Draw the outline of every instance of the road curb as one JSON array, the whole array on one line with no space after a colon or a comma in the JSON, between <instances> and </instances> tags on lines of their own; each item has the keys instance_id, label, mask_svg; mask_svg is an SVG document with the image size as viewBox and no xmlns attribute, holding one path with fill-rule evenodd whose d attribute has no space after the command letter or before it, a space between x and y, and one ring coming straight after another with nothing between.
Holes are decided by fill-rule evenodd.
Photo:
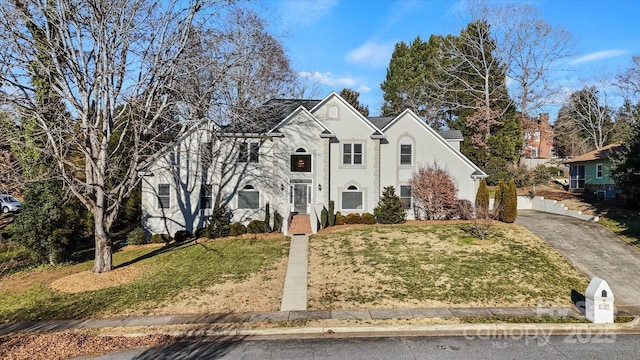
<instances>
[{"instance_id":1,"label":"road curb","mask_svg":"<svg viewBox=\"0 0 640 360\"><path fill-rule=\"evenodd\" d=\"M462 336L470 338L511 337L565 335L573 335L581 338L617 334L640 334L640 317L636 317L630 322L625 323L607 324L577 323L573 324L533 324L529 323L521 324L496 323L480 324L455 324L421 325L381 326L308 327L256 329L227 329L223 330L201 329L174 331L163 331L156 329L152 332L127 333L123 336L142 336L151 333L159 333L179 337L208 337L214 339L244 338L261 339L294 338L332 338L361 337L404 336Z\"/></svg>"}]
</instances>

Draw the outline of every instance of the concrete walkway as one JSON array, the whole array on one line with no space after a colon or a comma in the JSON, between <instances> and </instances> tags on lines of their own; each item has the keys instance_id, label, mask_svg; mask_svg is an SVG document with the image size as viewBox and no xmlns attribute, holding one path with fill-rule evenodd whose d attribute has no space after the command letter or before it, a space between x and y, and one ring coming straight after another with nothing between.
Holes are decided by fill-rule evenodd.
<instances>
[{"instance_id":1,"label":"concrete walkway","mask_svg":"<svg viewBox=\"0 0 640 360\"><path fill-rule=\"evenodd\" d=\"M308 235L294 235L291 239L290 251L281 304L281 311L302 311L307 309L307 283L308 251L309 239Z\"/></svg>"},{"instance_id":2,"label":"concrete walkway","mask_svg":"<svg viewBox=\"0 0 640 360\"><path fill-rule=\"evenodd\" d=\"M640 286L638 286L640 277L640 250L601 225L576 219L571 217L533 211L520 211L516 222L530 230L551 245L580 271L590 278L597 277L604 279L611 287L618 309L626 309L631 312L640 313Z\"/></svg>"}]
</instances>

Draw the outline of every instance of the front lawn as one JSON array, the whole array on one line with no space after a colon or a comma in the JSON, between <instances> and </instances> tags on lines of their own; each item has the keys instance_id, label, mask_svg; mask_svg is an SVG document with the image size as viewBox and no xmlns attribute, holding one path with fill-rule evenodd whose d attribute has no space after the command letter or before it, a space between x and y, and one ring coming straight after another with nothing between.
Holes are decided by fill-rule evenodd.
<instances>
[{"instance_id":1,"label":"front lawn","mask_svg":"<svg viewBox=\"0 0 640 360\"><path fill-rule=\"evenodd\" d=\"M462 230L462 224L438 224L434 225L366 226L336 231L324 232L312 237L310 242L309 285L309 307L315 309L397 308L426 307L529 306L546 305L571 306L571 289L584 293L588 280L573 268L564 258L529 231L517 225L496 225L489 240L477 241Z\"/></svg>"},{"instance_id":2,"label":"front lawn","mask_svg":"<svg viewBox=\"0 0 640 360\"><path fill-rule=\"evenodd\" d=\"M91 274L92 261L74 265L48 267L0 278L0 318L6 321L49 319L75 319L133 313L156 314L180 303L181 312L209 312L230 310L220 307L219 301L201 301L203 296L214 296L218 299L228 298L236 308L242 309L245 302L248 310L261 311L277 310L281 293L288 242L283 236L264 240L248 239L219 240L200 243L188 243L169 249L158 246L150 246L126 248L113 254L114 267L127 263L109 274ZM252 309L252 298L261 294L270 300L266 308ZM240 286L251 279L255 279L245 292L234 293L234 284ZM222 292L220 286L226 286Z\"/></svg>"}]
</instances>

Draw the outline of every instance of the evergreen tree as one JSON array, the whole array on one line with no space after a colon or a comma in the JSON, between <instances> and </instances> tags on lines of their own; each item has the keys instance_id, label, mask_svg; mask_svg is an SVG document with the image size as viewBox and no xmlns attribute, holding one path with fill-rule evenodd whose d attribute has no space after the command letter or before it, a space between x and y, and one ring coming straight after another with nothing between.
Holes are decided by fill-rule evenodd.
<instances>
[{"instance_id":1,"label":"evergreen tree","mask_svg":"<svg viewBox=\"0 0 640 360\"><path fill-rule=\"evenodd\" d=\"M365 117L369 116L369 111L368 106L361 104L359 100L360 93L351 89L345 88L340 91L339 95Z\"/></svg>"},{"instance_id":2,"label":"evergreen tree","mask_svg":"<svg viewBox=\"0 0 640 360\"><path fill-rule=\"evenodd\" d=\"M505 186L505 184L503 180L499 180L498 185L495 191L494 196L494 214L497 219L501 219L504 206Z\"/></svg>"},{"instance_id":3,"label":"evergreen tree","mask_svg":"<svg viewBox=\"0 0 640 360\"><path fill-rule=\"evenodd\" d=\"M479 185L476 196L475 206L486 213L488 210L490 198L489 200L489 194L486 181L485 179L481 179Z\"/></svg>"},{"instance_id":4,"label":"evergreen tree","mask_svg":"<svg viewBox=\"0 0 640 360\"><path fill-rule=\"evenodd\" d=\"M611 171L612 176L618 187L622 190L625 195L628 206L632 208L640 208L640 123L635 123L632 128L630 139L622 144L614 154L612 158L613 165Z\"/></svg>"},{"instance_id":5,"label":"evergreen tree","mask_svg":"<svg viewBox=\"0 0 640 360\"><path fill-rule=\"evenodd\" d=\"M393 186L388 186L383 189L383 192L378 204L374 210L374 215L377 222L383 224L395 224L404 222L406 215L402 205L401 200L397 194Z\"/></svg>"},{"instance_id":6,"label":"evergreen tree","mask_svg":"<svg viewBox=\"0 0 640 360\"><path fill-rule=\"evenodd\" d=\"M506 185L502 196L503 200L503 205L500 218L501 221L509 223L513 223L517 217L517 193L514 179L510 179L510 180Z\"/></svg>"}]
</instances>

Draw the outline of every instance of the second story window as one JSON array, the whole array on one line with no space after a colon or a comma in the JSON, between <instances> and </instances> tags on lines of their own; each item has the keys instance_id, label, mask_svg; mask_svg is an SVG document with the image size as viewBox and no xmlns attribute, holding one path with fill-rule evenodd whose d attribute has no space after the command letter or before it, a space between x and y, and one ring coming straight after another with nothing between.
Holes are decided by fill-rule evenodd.
<instances>
[{"instance_id":1,"label":"second story window","mask_svg":"<svg viewBox=\"0 0 640 360\"><path fill-rule=\"evenodd\" d=\"M363 143L343 143L343 165L361 165L363 162Z\"/></svg>"},{"instance_id":2,"label":"second story window","mask_svg":"<svg viewBox=\"0 0 640 360\"><path fill-rule=\"evenodd\" d=\"M412 163L412 145L410 144L403 144L401 145L400 146L400 165L411 165Z\"/></svg>"},{"instance_id":3,"label":"second story window","mask_svg":"<svg viewBox=\"0 0 640 360\"><path fill-rule=\"evenodd\" d=\"M252 142L250 143L241 143L239 147L239 162L244 162L257 163L259 159L259 144L256 142Z\"/></svg>"}]
</instances>

